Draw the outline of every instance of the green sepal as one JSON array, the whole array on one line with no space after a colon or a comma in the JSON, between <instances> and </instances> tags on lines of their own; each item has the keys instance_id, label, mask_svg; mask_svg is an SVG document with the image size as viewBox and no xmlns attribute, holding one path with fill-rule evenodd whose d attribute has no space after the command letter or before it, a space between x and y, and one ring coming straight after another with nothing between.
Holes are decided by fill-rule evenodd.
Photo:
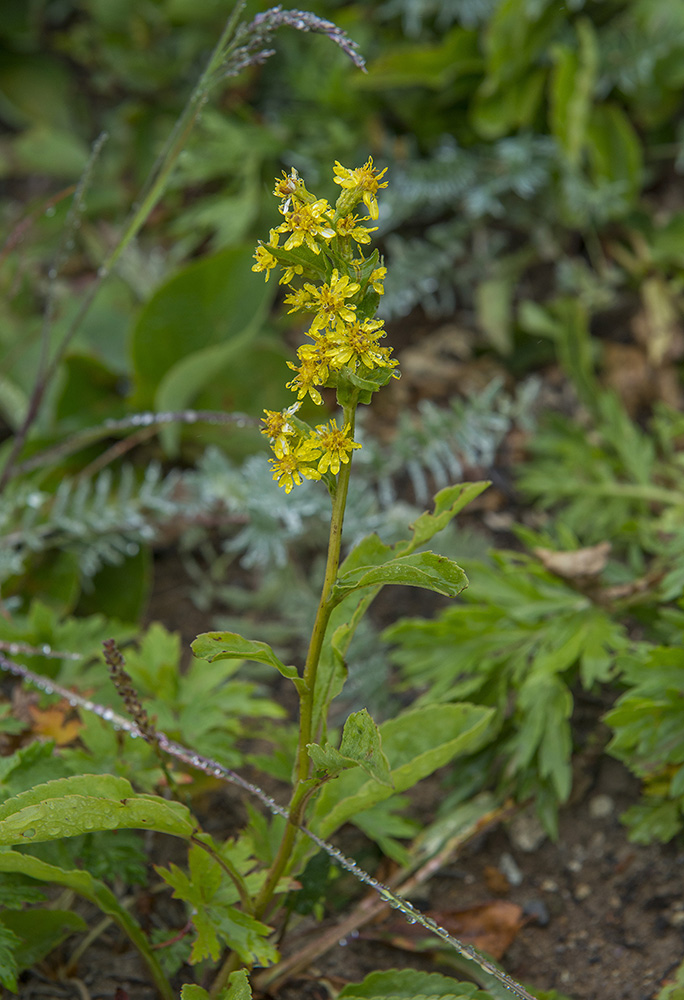
<instances>
[{"instance_id":1,"label":"green sepal","mask_svg":"<svg viewBox=\"0 0 684 1000\"><path fill-rule=\"evenodd\" d=\"M327 743L323 748L316 744L308 744L307 749L317 771L323 772L326 778L334 777L342 771L352 767L360 766L372 777L382 784L393 787L388 760L382 750L380 733L377 726L365 708L350 715L345 723L339 751Z\"/></svg>"},{"instance_id":2,"label":"green sepal","mask_svg":"<svg viewBox=\"0 0 684 1000\"><path fill-rule=\"evenodd\" d=\"M302 681L295 666L284 664L267 643L247 639L236 633L225 631L204 633L198 636L191 645L193 653L197 658L213 662L225 659L239 659L260 662L274 667L283 676L293 681L298 690L304 690Z\"/></svg>"}]
</instances>

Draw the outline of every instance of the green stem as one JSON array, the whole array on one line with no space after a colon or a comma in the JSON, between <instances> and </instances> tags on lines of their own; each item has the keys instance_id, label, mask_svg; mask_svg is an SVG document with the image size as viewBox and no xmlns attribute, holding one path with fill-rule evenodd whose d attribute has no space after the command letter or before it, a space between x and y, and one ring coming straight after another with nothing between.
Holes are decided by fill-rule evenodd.
<instances>
[{"instance_id":1,"label":"green stem","mask_svg":"<svg viewBox=\"0 0 684 1000\"><path fill-rule=\"evenodd\" d=\"M285 872L290 861L307 802L313 790L309 779L310 767L307 745L312 742L312 725L316 678L327 627L334 605L331 598L339 567L343 525L351 471L351 455L349 461L341 465L332 499L332 508L327 560L321 595L313 627L303 673L304 684L300 688L299 723L299 738L296 762L296 780L288 810L288 821L275 858L254 904L253 915L260 920L267 910L280 880ZM230 973L242 965L231 952L219 971L210 991L210 997L216 997L227 983ZM343 408L343 427L348 425L353 439L357 398Z\"/></svg>"}]
</instances>

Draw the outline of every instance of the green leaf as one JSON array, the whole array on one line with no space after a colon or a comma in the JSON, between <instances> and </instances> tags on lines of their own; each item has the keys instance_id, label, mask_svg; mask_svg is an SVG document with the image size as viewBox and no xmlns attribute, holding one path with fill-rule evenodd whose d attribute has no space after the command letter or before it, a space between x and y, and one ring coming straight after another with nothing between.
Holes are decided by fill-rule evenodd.
<instances>
[{"instance_id":1,"label":"green leaf","mask_svg":"<svg viewBox=\"0 0 684 1000\"><path fill-rule=\"evenodd\" d=\"M462 983L437 973L429 973L408 969L370 973L361 983L346 985L338 995L338 1000L386 1000L390 997L394 1000L470 1000L489 1000L489 994L479 990L474 983Z\"/></svg>"},{"instance_id":2,"label":"green leaf","mask_svg":"<svg viewBox=\"0 0 684 1000\"><path fill-rule=\"evenodd\" d=\"M570 168L579 168L587 137L587 129L598 72L598 54L596 36L590 21L581 17L576 24L578 47L557 44L553 49L554 69L552 74L550 99L551 109L550 117L551 131L562 147Z\"/></svg>"},{"instance_id":3,"label":"green leaf","mask_svg":"<svg viewBox=\"0 0 684 1000\"><path fill-rule=\"evenodd\" d=\"M206 632L197 637L191 645L194 655L198 658L213 662L225 659L240 659L256 661L272 666L285 677L294 681L300 681L296 667L284 664L276 655L269 645L264 642L246 639L235 632Z\"/></svg>"},{"instance_id":4,"label":"green leaf","mask_svg":"<svg viewBox=\"0 0 684 1000\"><path fill-rule=\"evenodd\" d=\"M445 528L452 519L466 506L480 495L491 484L487 481L458 484L444 488L435 495L433 512L423 512L411 527L413 538L404 548L400 542L399 550L402 554L406 554L427 543L436 534Z\"/></svg>"},{"instance_id":5,"label":"green leaf","mask_svg":"<svg viewBox=\"0 0 684 1000\"><path fill-rule=\"evenodd\" d=\"M310 744L306 747L317 770L325 772L328 777L333 777L338 773L351 767L360 766L372 777L381 783L392 787L389 764L382 750L380 733L378 728L365 708L350 715L345 723L339 751L327 744L322 748L315 744Z\"/></svg>"},{"instance_id":6,"label":"green leaf","mask_svg":"<svg viewBox=\"0 0 684 1000\"><path fill-rule=\"evenodd\" d=\"M14 993L18 992L17 976L21 970L16 957L16 949L21 943L19 937L5 925L0 917L0 985Z\"/></svg>"},{"instance_id":7,"label":"green leaf","mask_svg":"<svg viewBox=\"0 0 684 1000\"><path fill-rule=\"evenodd\" d=\"M43 909L34 908L25 910L7 911L0 914L0 923L16 935L20 940L15 950L16 961L21 969L30 968L39 962L71 934L88 930L88 926L82 917L71 911L58 909Z\"/></svg>"},{"instance_id":8,"label":"green leaf","mask_svg":"<svg viewBox=\"0 0 684 1000\"><path fill-rule=\"evenodd\" d=\"M253 261L253 247L230 248L190 264L159 288L143 309L134 327L131 346L136 379L135 406L153 407L156 393L177 364L190 355L200 352L197 370L187 369L196 381L204 372L201 353L209 348L223 346L240 338L248 340L248 331L255 332L272 296L273 292L251 272ZM164 391L166 398L173 398L173 386L179 386L177 377Z\"/></svg>"},{"instance_id":9,"label":"green leaf","mask_svg":"<svg viewBox=\"0 0 684 1000\"><path fill-rule=\"evenodd\" d=\"M166 1000L173 1000L174 995L157 959L140 927L105 884L95 879L87 871L73 870L65 870L42 861L32 856L5 849L0 849L0 872L20 873L41 881L58 884L70 889L97 905L104 913L112 918L138 949L146 962L161 996Z\"/></svg>"},{"instance_id":10,"label":"green leaf","mask_svg":"<svg viewBox=\"0 0 684 1000\"><path fill-rule=\"evenodd\" d=\"M396 792L405 791L459 754L474 752L482 744L494 715L493 709L466 704L445 704L428 706L403 713L379 726L383 750L390 764L390 776ZM323 788L315 804L313 827L320 836L327 837L357 813L369 808L393 795L393 789L375 780L365 780L365 774L359 769L344 771L336 780Z\"/></svg>"},{"instance_id":11,"label":"green leaf","mask_svg":"<svg viewBox=\"0 0 684 1000\"><path fill-rule=\"evenodd\" d=\"M437 44L394 44L386 50L368 66L368 74L354 78L355 88L363 90L384 90L389 87L398 88L421 86L440 91L449 86L459 77L479 72L482 67L482 58L478 50L477 32L458 26L448 31Z\"/></svg>"},{"instance_id":12,"label":"green leaf","mask_svg":"<svg viewBox=\"0 0 684 1000\"><path fill-rule=\"evenodd\" d=\"M457 596L467 585L467 578L463 570L454 562L446 557L430 552L422 552L403 556L398 556L380 566L371 567L363 566L354 571L339 575L332 594L333 600L338 599L347 592L369 586L375 587L390 584L422 587L450 597Z\"/></svg>"},{"instance_id":13,"label":"green leaf","mask_svg":"<svg viewBox=\"0 0 684 1000\"><path fill-rule=\"evenodd\" d=\"M13 845L43 842L100 830L127 829L150 829L185 838L191 836L196 827L188 808L179 803L165 800L157 796L136 794L127 780L107 775L77 775L48 782L13 797L0 806L0 845Z\"/></svg>"},{"instance_id":14,"label":"green leaf","mask_svg":"<svg viewBox=\"0 0 684 1000\"><path fill-rule=\"evenodd\" d=\"M217 962L221 952L220 939L229 947L237 952L245 963L271 964L277 957L277 951L266 939L271 930L268 926L232 906L227 900L234 898L232 882L229 887L230 896L226 896L225 876L223 870L217 861L197 845L192 845L188 853L190 876L173 863L166 869L157 866L156 871L174 890L173 896L189 904L197 936L192 949L190 960L192 965L208 957Z\"/></svg>"},{"instance_id":15,"label":"green leaf","mask_svg":"<svg viewBox=\"0 0 684 1000\"><path fill-rule=\"evenodd\" d=\"M239 969L229 975L229 985L221 990L214 1000L251 1000L252 994L246 969ZM194 984L186 984L181 989L181 1000L210 1000L210 994L203 988Z\"/></svg>"},{"instance_id":16,"label":"green leaf","mask_svg":"<svg viewBox=\"0 0 684 1000\"><path fill-rule=\"evenodd\" d=\"M643 153L639 139L630 120L621 107L610 102L593 107L587 132L588 148L595 183L614 184L618 186L622 195L620 208L622 213L632 206L642 186L643 168Z\"/></svg>"}]
</instances>

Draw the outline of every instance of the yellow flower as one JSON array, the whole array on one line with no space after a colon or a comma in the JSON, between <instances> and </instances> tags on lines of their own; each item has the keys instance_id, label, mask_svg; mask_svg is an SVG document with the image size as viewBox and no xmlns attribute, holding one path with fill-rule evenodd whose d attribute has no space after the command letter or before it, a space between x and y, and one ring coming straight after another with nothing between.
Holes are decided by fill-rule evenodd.
<instances>
[{"instance_id":1,"label":"yellow flower","mask_svg":"<svg viewBox=\"0 0 684 1000\"><path fill-rule=\"evenodd\" d=\"M387 187L387 181L379 183L386 172L386 168L379 172L374 169L372 157L371 156L363 167L352 169L343 167L337 160L334 166L334 182L338 184L344 189L348 190L360 195L372 219L378 219L379 211L376 196L378 189Z\"/></svg>"},{"instance_id":2,"label":"yellow flower","mask_svg":"<svg viewBox=\"0 0 684 1000\"><path fill-rule=\"evenodd\" d=\"M378 227L369 228L359 224L359 217L351 213L340 218L336 223L337 236L342 237L350 237L360 244L367 244L371 242L371 238L370 233L376 231Z\"/></svg>"},{"instance_id":3,"label":"yellow flower","mask_svg":"<svg viewBox=\"0 0 684 1000\"><path fill-rule=\"evenodd\" d=\"M268 436L275 455L280 458L289 453L290 449L290 443L287 438L296 434L295 426L290 422L290 418L300 407L301 403L297 402L290 407L282 411L271 411L264 409L266 417L261 419L265 426L260 432Z\"/></svg>"},{"instance_id":4,"label":"yellow flower","mask_svg":"<svg viewBox=\"0 0 684 1000\"><path fill-rule=\"evenodd\" d=\"M259 245L254 255L256 262L252 267L252 271L257 272L266 271L266 281L268 281L270 276L270 270L277 265L277 260L263 245Z\"/></svg>"},{"instance_id":5,"label":"yellow flower","mask_svg":"<svg viewBox=\"0 0 684 1000\"><path fill-rule=\"evenodd\" d=\"M355 282L350 282L348 274L340 277L338 271L334 269L331 276L330 284L323 284L319 289L308 283L303 286L309 294L312 308L318 309L309 330L312 334L333 322L353 322L355 318L355 305L345 303L345 299L351 297L359 291L360 285Z\"/></svg>"},{"instance_id":6,"label":"yellow flower","mask_svg":"<svg viewBox=\"0 0 684 1000\"><path fill-rule=\"evenodd\" d=\"M390 350L378 345L377 341L385 336L382 320L365 320L345 327L339 327L328 337L327 358L332 368L342 368L345 364L355 370L359 363L370 369L377 367L394 367L399 363L390 358Z\"/></svg>"},{"instance_id":7,"label":"yellow flower","mask_svg":"<svg viewBox=\"0 0 684 1000\"><path fill-rule=\"evenodd\" d=\"M386 267L378 267L372 271L369 280L369 282L376 293L380 295L384 294L384 289L383 282L387 271Z\"/></svg>"},{"instance_id":8,"label":"yellow flower","mask_svg":"<svg viewBox=\"0 0 684 1000\"><path fill-rule=\"evenodd\" d=\"M315 308L315 304L311 297L306 285L304 288L293 290L290 294L285 296L284 303L291 306L287 313L310 310Z\"/></svg>"},{"instance_id":9,"label":"yellow flower","mask_svg":"<svg viewBox=\"0 0 684 1000\"><path fill-rule=\"evenodd\" d=\"M295 450L279 457L269 459L273 473L273 479L277 481L279 486L284 486L288 495L295 485L300 485L304 479L320 480L321 474L313 463L317 460L320 450L311 439L303 439Z\"/></svg>"},{"instance_id":10,"label":"yellow flower","mask_svg":"<svg viewBox=\"0 0 684 1000\"><path fill-rule=\"evenodd\" d=\"M303 275L303 265L296 264L294 265L290 265L285 271L279 281L279 284L289 284L292 280L295 274L299 275Z\"/></svg>"},{"instance_id":11,"label":"yellow flower","mask_svg":"<svg viewBox=\"0 0 684 1000\"><path fill-rule=\"evenodd\" d=\"M348 423L342 430L337 428L336 422L333 418L327 425L318 425L312 436L319 448L323 448L323 453L318 462L318 473L325 474L328 470L335 475L339 473L341 463L345 464L349 462L352 450L362 447L350 437L351 427Z\"/></svg>"},{"instance_id":12,"label":"yellow flower","mask_svg":"<svg viewBox=\"0 0 684 1000\"><path fill-rule=\"evenodd\" d=\"M288 366L297 373L295 378L285 385L286 387L298 393L298 399L302 400L308 394L316 405L322 405L323 401L322 397L316 386L322 385L325 380L322 376L321 363L315 359L304 359L299 367L288 361Z\"/></svg>"},{"instance_id":13,"label":"yellow flower","mask_svg":"<svg viewBox=\"0 0 684 1000\"><path fill-rule=\"evenodd\" d=\"M291 233L284 243L284 249L289 250L301 246L304 242L315 255L321 252L316 240L317 237L327 242L335 236L335 231L332 227L327 216L331 214L331 209L326 199L319 199L311 204L295 203L289 211L283 206L280 207L281 214L285 215L285 221L275 229L277 233Z\"/></svg>"}]
</instances>

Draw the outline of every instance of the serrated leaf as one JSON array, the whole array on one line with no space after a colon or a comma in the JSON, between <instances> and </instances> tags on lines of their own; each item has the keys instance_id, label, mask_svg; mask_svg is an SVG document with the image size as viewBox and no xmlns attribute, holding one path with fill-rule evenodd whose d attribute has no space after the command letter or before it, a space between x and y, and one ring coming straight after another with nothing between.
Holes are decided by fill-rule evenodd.
<instances>
[{"instance_id":1,"label":"serrated leaf","mask_svg":"<svg viewBox=\"0 0 684 1000\"><path fill-rule=\"evenodd\" d=\"M361 983L345 985L338 995L338 1000L386 1000L390 997L394 1000L459 1000L488 1000L488 994L480 991L474 983L463 983L437 973L429 973L408 969L371 973Z\"/></svg>"},{"instance_id":2,"label":"serrated leaf","mask_svg":"<svg viewBox=\"0 0 684 1000\"><path fill-rule=\"evenodd\" d=\"M327 743L324 748L312 743L306 747L317 770L326 772L327 776L331 777L351 767L359 766L379 782L392 787L389 764L381 746L381 737L377 726L365 708L350 715L345 723L339 751Z\"/></svg>"},{"instance_id":3,"label":"serrated leaf","mask_svg":"<svg viewBox=\"0 0 684 1000\"><path fill-rule=\"evenodd\" d=\"M423 512L411 526L412 538L409 543L399 543L398 550L405 555L430 541L433 536L445 528L456 515L491 485L489 481L482 481L452 485L441 490L434 496L434 507L433 512Z\"/></svg>"},{"instance_id":4,"label":"serrated leaf","mask_svg":"<svg viewBox=\"0 0 684 1000\"><path fill-rule=\"evenodd\" d=\"M213 662L224 659L244 659L264 663L274 667L280 673L287 678L296 681L300 680L296 667L284 664L277 656L269 645L264 642L246 639L235 632L205 632L194 640L191 646L194 655L198 658Z\"/></svg>"},{"instance_id":5,"label":"serrated leaf","mask_svg":"<svg viewBox=\"0 0 684 1000\"><path fill-rule=\"evenodd\" d=\"M149 829L185 838L191 836L196 826L187 807L179 803L165 800L157 796L136 794L126 779L105 775L78 775L45 783L6 801L0 808L0 845L8 846L42 842L100 830L129 829Z\"/></svg>"},{"instance_id":6,"label":"serrated leaf","mask_svg":"<svg viewBox=\"0 0 684 1000\"><path fill-rule=\"evenodd\" d=\"M16 949L21 943L19 937L0 921L0 985L14 993L18 993L17 975L21 972L16 956Z\"/></svg>"},{"instance_id":7,"label":"serrated leaf","mask_svg":"<svg viewBox=\"0 0 684 1000\"><path fill-rule=\"evenodd\" d=\"M315 804L313 827L320 836L327 837L357 813L367 809L391 796L393 791L401 792L406 790L460 753L471 753L481 745L494 714L493 709L468 704L430 705L403 713L379 726L383 748L390 765L390 774L395 790L374 780L365 780L365 775L358 769L343 772L336 780L323 788Z\"/></svg>"},{"instance_id":8,"label":"serrated leaf","mask_svg":"<svg viewBox=\"0 0 684 1000\"><path fill-rule=\"evenodd\" d=\"M347 592L368 586L399 585L415 586L434 591L448 597L456 597L467 585L467 578L463 570L452 560L432 552L420 552L395 557L380 566L369 567L363 566L357 570L339 575L333 591L333 600L338 599Z\"/></svg>"}]
</instances>

